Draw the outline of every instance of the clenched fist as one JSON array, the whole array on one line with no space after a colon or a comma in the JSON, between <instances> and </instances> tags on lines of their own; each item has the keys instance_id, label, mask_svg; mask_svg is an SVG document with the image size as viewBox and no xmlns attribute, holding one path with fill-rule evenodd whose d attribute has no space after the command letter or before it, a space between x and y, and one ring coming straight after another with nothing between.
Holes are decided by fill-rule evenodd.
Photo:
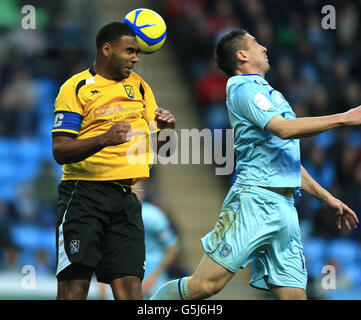
<instances>
[{"instance_id":1,"label":"clenched fist","mask_svg":"<svg viewBox=\"0 0 361 320\"><path fill-rule=\"evenodd\" d=\"M105 146L112 146L121 144L130 141L132 137L132 130L130 124L127 122L119 122L115 124L107 131L107 132L102 135L102 139Z\"/></svg>"}]
</instances>

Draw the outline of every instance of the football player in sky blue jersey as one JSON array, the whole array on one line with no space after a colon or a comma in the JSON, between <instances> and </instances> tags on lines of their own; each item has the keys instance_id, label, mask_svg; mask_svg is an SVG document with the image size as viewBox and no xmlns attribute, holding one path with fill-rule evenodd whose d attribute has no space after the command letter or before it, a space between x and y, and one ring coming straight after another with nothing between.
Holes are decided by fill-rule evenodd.
<instances>
[{"instance_id":1,"label":"football player in sky blue jersey","mask_svg":"<svg viewBox=\"0 0 361 320\"><path fill-rule=\"evenodd\" d=\"M154 204L146 200L147 190L147 184L143 181L138 181L134 189L134 192L142 203L142 215L145 233L146 260L143 284L143 299L146 300L150 298L160 286L169 281L168 273L168 269L177 257L179 250L179 240L177 235L174 230L166 213Z\"/></svg>"},{"instance_id":2,"label":"football player in sky blue jersey","mask_svg":"<svg viewBox=\"0 0 361 320\"><path fill-rule=\"evenodd\" d=\"M299 139L312 136L340 126L361 125L361 106L339 114L321 117L297 118L283 95L269 85L264 76L270 68L267 56L267 49L258 43L256 39L245 30L240 29L229 32L218 41L215 53L218 67L230 76L227 85L227 106L230 122L234 132L234 148L237 161L236 169L237 177L223 204L219 218L213 230L201 239L205 254L193 275L169 282L158 290L152 299L202 299L212 296L223 288L239 269L251 263L253 268L250 286L270 290L276 299L306 299L307 272L297 213L294 204L294 196L301 190L318 200L331 213L330 218L336 218L337 227L341 230L341 222L345 224L348 229L357 228L358 219L355 213L345 204L334 197L314 180L301 165Z\"/></svg>"}]
</instances>

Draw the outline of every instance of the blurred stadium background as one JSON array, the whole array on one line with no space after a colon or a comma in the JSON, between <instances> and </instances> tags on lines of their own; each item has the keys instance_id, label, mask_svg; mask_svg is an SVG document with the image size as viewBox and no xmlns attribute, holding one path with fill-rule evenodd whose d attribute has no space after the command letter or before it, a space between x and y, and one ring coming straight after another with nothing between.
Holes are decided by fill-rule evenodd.
<instances>
[{"instance_id":1,"label":"blurred stadium background","mask_svg":"<svg viewBox=\"0 0 361 320\"><path fill-rule=\"evenodd\" d=\"M152 87L159 105L170 109L177 116L177 128L195 128L228 129L224 90L227 79L215 66L211 56L215 42L226 30L241 26L245 28L267 47L271 68L267 76L270 84L285 95L299 117L324 115L345 111L361 103L361 59L360 24L361 0L324 1L308 0L289 2L278 0L102 0L69 0L45 1L0 0L0 176L0 299L54 299L56 294L55 265L55 222L56 188L61 176L61 168L52 159L50 133L53 121L53 102L60 85L71 75L89 67L93 62L95 55L95 34L102 25L110 21L122 19L132 9L144 7L156 10L164 17L168 26L168 35L165 46L157 53L141 58L136 69ZM182 249L176 264L168 271L175 277L193 272L202 254L200 240L215 224L221 204L235 176L215 176L214 165L158 165L152 168L150 199L166 210L180 236ZM297 202L309 274L308 294L310 299L361 299L361 228L351 232L337 230L334 218L328 215L317 202L304 195ZM305 167L318 182L350 206L361 218L361 128L342 128L302 141L302 160ZM248 287L250 267L239 273L215 299L271 299L270 295ZM337 22L335 30L324 30L321 26L321 8L327 4L336 6ZM24 30L21 26L21 7L31 4L36 8L36 30ZM336 289L325 290L321 285L323 276L322 269L325 265L334 266L336 271ZM26 267L35 267L36 287L26 289ZM97 283L93 281L88 298L98 299Z\"/></svg>"}]
</instances>

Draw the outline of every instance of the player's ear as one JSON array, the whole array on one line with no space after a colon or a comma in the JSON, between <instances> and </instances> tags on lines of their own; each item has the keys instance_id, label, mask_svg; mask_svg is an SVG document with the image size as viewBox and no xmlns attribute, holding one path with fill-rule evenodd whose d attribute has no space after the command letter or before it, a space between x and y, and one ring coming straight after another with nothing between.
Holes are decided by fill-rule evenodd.
<instances>
[{"instance_id":1,"label":"player's ear","mask_svg":"<svg viewBox=\"0 0 361 320\"><path fill-rule=\"evenodd\" d=\"M237 60L241 62L242 63L247 62L249 60L248 57L246 50L239 50L236 52L236 56Z\"/></svg>"},{"instance_id":2,"label":"player's ear","mask_svg":"<svg viewBox=\"0 0 361 320\"><path fill-rule=\"evenodd\" d=\"M111 55L112 51L112 47L110 43L106 42L105 42L101 49L101 50L103 54L103 55L107 57Z\"/></svg>"}]
</instances>

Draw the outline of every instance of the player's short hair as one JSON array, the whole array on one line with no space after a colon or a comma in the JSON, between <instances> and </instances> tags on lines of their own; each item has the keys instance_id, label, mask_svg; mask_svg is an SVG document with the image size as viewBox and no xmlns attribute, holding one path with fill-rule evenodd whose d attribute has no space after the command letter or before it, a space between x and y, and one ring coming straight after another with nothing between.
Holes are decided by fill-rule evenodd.
<instances>
[{"instance_id":1,"label":"player's short hair","mask_svg":"<svg viewBox=\"0 0 361 320\"><path fill-rule=\"evenodd\" d=\"M122 22L112 22L110 23L105 25L101 28L96 36L96 48L99 49L103 46L106 42L113 43L119 40L120 37L125 36L130 36L135 37L135 35L131 28L126 24Z\"/></svg>"},{"instance_id":2,"label":"player's short hair","mask_svg":"<svg viewBox=\"0 0 361 320\"><path fill-rule=\"evenodd\" d=\"M234 76L237 69L238 61L236 58L236 52L239 50L247 50L248 48L247 44L243 40L244 36L249 33L244 29L237 29L227 33L221 37L219 41L217 42L214 54L217 65L223 72L230 76Z\"/></svg>"}]
</instances>

